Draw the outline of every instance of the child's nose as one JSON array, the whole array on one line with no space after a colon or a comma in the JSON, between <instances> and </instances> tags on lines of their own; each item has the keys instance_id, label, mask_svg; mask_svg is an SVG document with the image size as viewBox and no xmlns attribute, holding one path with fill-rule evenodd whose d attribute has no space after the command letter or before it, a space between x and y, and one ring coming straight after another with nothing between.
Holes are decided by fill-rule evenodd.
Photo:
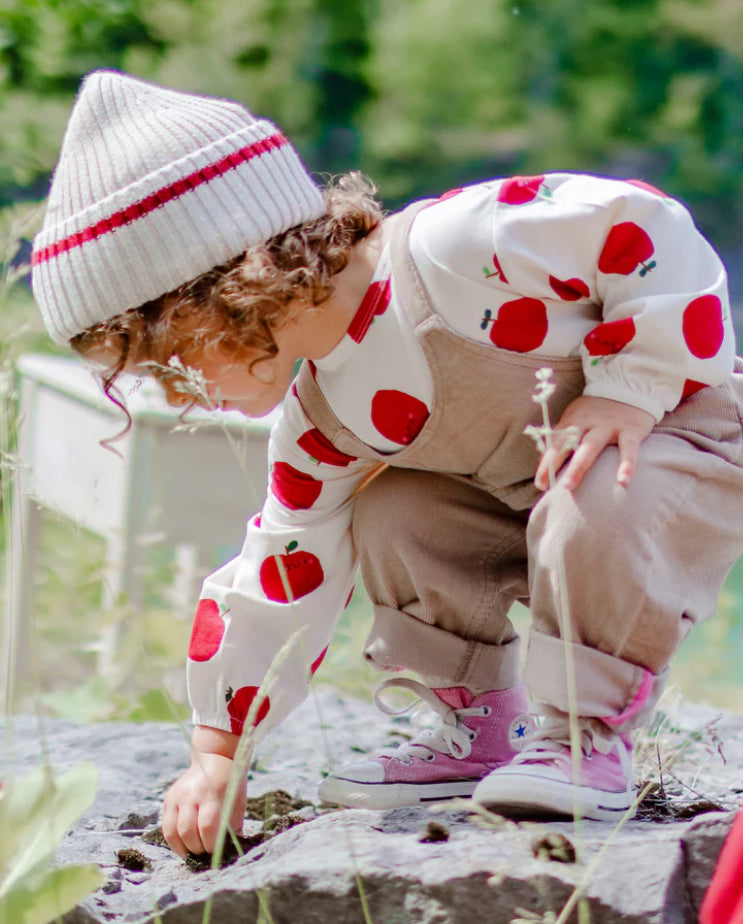
<instances>
[{"instance_id":1,"label":"child's nose","mask_svg":"<svg viewBox=\"0 0 743 924\"><path fill-rule=\"evenodd\" d=\"M193 398L187 394L170 389L165 389L165 395L167 403L173 407L180 408L194 401Z\"/></svg>"}]
</instances>

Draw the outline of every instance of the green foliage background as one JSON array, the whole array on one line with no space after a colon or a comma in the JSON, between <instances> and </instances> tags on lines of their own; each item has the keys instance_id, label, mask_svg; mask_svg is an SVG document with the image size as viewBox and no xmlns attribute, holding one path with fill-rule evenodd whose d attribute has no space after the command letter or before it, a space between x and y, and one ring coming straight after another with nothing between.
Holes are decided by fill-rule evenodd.
<instances>
[{"instance_id":1,"label":"green foliage background","mask_svg":"<svg viewBox=\"0 0 743 924\"><path fill-rule=\"evenodd\" d=\"M391 208L406 199L486 176L560 168L639 175L657 182L692 206L706 232L723 248L732 247L743 231L743 5L736 0L348 0L2 0L0 20L0 202L43 195L79 78L95 67L113 67L180 88L238 98L256 112L275 120L291 135L313 170L335 172L357 165L374 176Z\"/></svg>"}]
</instances>

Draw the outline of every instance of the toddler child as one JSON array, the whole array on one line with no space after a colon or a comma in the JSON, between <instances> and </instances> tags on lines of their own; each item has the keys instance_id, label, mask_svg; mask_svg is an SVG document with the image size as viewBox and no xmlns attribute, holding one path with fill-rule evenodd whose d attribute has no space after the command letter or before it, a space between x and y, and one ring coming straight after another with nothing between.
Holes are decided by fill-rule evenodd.
<instances>
[{"instance_id":1,"label":"toddler child","mask_svg":"<svg viewBox=\"0 0 743 924\"><path fill-rule=\"evenodd\" d=\"M205 580L191 636L187 674L195 724L192 765L165 795L162 829L179 853L213 851L220 809L239 736L248 723L259 740L302 700L352 588L359 563L375 615L363 656L382 671L408 670L418 677L385 681L414 692L437 713L437 725L409 742L334 771L320 786L326 801L382 809L466 794L502 812L565 813L606 820L633 810L630 729L644 720L660 692L670 659L694 623L712 613L725 576L743 548L742 379L734 369L734 345L724 267L683 206L645 183L563 173L480 182L385 217L368 182L354 173L320 191L279 129L234 102L177 92L105 70L86 78L71 115L33 257L33 289L52 337L100 364L107 394L123 370L158 376L170 401L262 415L284 400L270 439L270 481L263 510L249 521L243 551ZM578 448L562 440L540 455L524 429L541 423L534 373L547 366L553 370L552 418L560 432L573 427ZM514 600L529 604L533 621L522 675L519 668L519 638L507 614ZM182 365L203 375L203 391L190 396ZM240 828L244 793L232 806L231 825ZM529 714L527 689L544 718L538 727ZM578 714L573 756L568 718L571 708ZM258 690L281 650L270 689Z\"/></svg>"}]
</instances>

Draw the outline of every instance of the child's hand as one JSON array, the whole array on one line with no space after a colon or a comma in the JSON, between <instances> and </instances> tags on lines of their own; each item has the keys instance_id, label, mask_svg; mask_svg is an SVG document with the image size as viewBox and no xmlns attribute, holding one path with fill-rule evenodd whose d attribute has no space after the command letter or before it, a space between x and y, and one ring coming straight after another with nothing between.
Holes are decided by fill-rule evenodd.
<instances>
[{"instance_id":1,"label":"child's hand","mask_svg":"<svg viewBox=\"0 0 743 924\"><path fill-rule=\"evenodd\" d=\"M218 730L199 727L194 734L194 750L191 767L169 788L164 798L162 824L163 835L172 849L184 858L188 852L195 854L213 853L216 845L220 815L233 764L232 756L238 737ZM230 814L229 825L237 834L241 833L246 798L245 785L240 784ZM199 731L202 739L222 736L226 739L236 739L226 741L227 746L219 748L223 753L206 752L199 749Z\"/></svg>"},{"instance_id":2,"label":"child's hand","mask_svg":"<svg viewBox=\"0 0 743 924\"><path fill-rule=\"evenodd\" d=\"M559 447L559 436L556 441L557 447L545 453L540 461L535 478L535 485L543 491L549 487L549 472L550 464L554 465L555 472L559 471L572 453L572 457L560 481L561 485L571 490L578 486L585 474L607 445L615 445L619 447L620 460L617 472L617 480L620 485L627 486L634 475L639 444L650 434L656 422L651 414L631 405L608 399L582 395L569 404L556 425L555 430L571 427L578 428L579 446L575 451Z\"/></svg>"}]
</instances>

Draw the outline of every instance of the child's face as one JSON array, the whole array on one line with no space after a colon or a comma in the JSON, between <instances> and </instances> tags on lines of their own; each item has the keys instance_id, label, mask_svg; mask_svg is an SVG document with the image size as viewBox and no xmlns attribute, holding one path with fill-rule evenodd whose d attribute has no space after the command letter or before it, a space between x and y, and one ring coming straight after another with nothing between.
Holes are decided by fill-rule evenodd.
<instances>
[{"instance_id":1,"label":"child's face","mask_svg":"<svg viewBox=\"0 0 743 924\"><path fill-rule=\"evenodd\" d=\"M177 407L183 406L194 400L198 405L212 409L236 410L248 417L259 417L268 413L280 403L290 386L293 376L293 360L280 350L276 356L261 360L250 367L250 356L237 359L222 352L217 348L206 349L198 359L192 359L186 367L197 372L195 376L184 376L177 373L177 365L168 370L139 367L138 372L146 371L158 379L170 404Z\"/></svg>"},{"instance_id":2,"label":"child's face","mask_svg":"<svg viewBox=\"0 0 743 924\"><path fill-rule=\"evenodd\" d=\"M224 410L236 410L249 417L264 416L279 404L290 387L293 376L293 362L284 362L285 358L280 351L275 357L261 360L251 367L249 361L237 361L218 355L205 355L197 365L204 377L207 396L212 406Z\"/></svg>"}]
</instances>

